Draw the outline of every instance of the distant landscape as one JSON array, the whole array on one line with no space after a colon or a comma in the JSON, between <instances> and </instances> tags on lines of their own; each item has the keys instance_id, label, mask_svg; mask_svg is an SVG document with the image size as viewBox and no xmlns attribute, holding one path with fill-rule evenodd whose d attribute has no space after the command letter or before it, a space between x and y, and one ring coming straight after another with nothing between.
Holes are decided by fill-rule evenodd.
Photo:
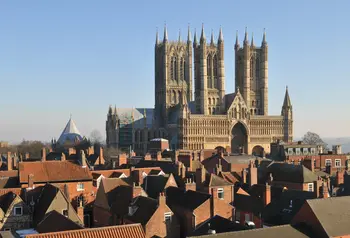
<instances>
[{"instance_id":1,"label":"distant landscape","mask_svg":"<svg viewBox=\"0 0 350 238\"><path fill-rule=\"evenodd\" d=\"M342 152L345 153L349 153L350 151L350 137L342 137L338 138L322 138L324 142L328 144L328 148L331 149L333 145L341 145L342 147ZM301 140L301 138L295 138L296 141Z\"/></svg>"}]
</instances>

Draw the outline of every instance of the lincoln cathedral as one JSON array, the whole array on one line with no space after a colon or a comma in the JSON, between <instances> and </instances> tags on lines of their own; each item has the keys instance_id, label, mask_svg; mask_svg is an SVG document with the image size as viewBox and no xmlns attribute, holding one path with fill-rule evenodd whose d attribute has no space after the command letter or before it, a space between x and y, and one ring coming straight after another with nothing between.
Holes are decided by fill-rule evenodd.
<instances>
[{"instance_id":1,"label":"lincoln cathedral","mask_svg":"<svg viewBox=\"0 0 350 238\"><path fill-rule=\"evenodd\" d=\"M164 34L161 41L157 31L154 51L155 57L155 108L125 108L109 107L106 124L107 146L128 150L133 150L137 153L142 154L147 153L149 141L156 138L164 138L168 140L171 149L187 149L191 150L212 149L220 146L232 153L259 154L270 152L270 143L279 140L286 142L291 142L293 138L293 111L287 87L280 115L268 115L268 47L265 31L260 46L255 45L253 36L249 42L247 30L241 46L237 35L234 47L235 59L235 93L225 93L224 39L222 29L220 28L217 41L212 33L209 41L206 37L203 25L199 39L194 31L194 38L188 28L187 39L182 39L180 33L177 40L169 40L166 26L164 30Z\"/></svg>"}]
</instances>

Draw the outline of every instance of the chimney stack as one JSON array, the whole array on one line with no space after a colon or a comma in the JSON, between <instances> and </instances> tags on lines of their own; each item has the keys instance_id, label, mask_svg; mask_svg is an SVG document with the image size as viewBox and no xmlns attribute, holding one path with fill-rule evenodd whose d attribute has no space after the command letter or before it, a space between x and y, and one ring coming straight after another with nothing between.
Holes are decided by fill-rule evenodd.
<instances>
[{"instance_id":1,"label":"chimney stack","mask_svg":"<svg viewBox=\"0 0 350 238\"><path fill-rule=\"evenodd\" d=\"M25 160L28 160L30 156L30 155L27 151L25 154Z\"/></svg>"},{"instance_id":2,"label":"chimney stack","mask_svg":"<svg viewBox=\"0 0 350 238\"><path fill-rule=\"evenodd\" d=\"M118 159L118 165L119 167L123 165L123 164L127 164L127 157L126 153L121 153L123 154L119 154Z\"/></svg>"},{"instance_id":3,"label":"chimney stack","mask_svg":"<svg viewBox=\"0 0 350 238\"><path fill-rule=\"evenodd\" d=\"M44 162L46 161L46 149L44 146L41 151L41 161Z\"/></svg>"},{"instance_id":4,"label":"chimney stack","mask_svg":"<svg viewBox=\"0 0 350 238\"><path fill-rule=\"evenodd\" d=\"M247 170L246 169L242 169L242 184L246 184L247 182Z\"/></svg>"},{"instance_id":5,"label":"chimney stack","mask_svg":"<svg viewBox=\"0 0 350 238\"><path fill-rule=\"evenodd\" d=\"M79 204L77 208L77 214L81 221L83 226L85 226L84 221L84 212L83 201L80 200Z\"/></svg>"},{"instance_id":6,"label":"chimney stack","mask_svg":"<svg viewBox=\"0 0 350 238\"><path fill-rule=\"evenodd\" d=\"M271 201L271 188L269 184L267 183L266 182L265 189L263 196L263 200L264 206L267 206Z\"/></svg>"},{"instance_id":7,"label":"chimney stack","mask_svg":"<svg viewBox=\"0 0 350 238\"><path fill-rule=\"evenodd\" d=\"M149 153L148 153L144 156L144 160L152 160L151 154Z\"/></svg>"},{"instance_id":8,"label":"chimney stack","mask_svg":"<svg viewBox=\"0 0 350 238\"><path fill-rule=\"evenodd\" d=\"M158 161L162 160L162 156L161 151L158 151L157 154L157 158L156 156L157 160Z\"/></svg>"},{"instance_id":9,"label":"chimney stack","mask_svg":"<svg viewBox=\"0 0 350 238\"><path fill-rule=\"evenodd\" d=\"M178 160L179 152L179 150L176 150L175 153L175 164Z\"/></svg>"},{"instance_id":10,"label":"chimney stack","mask_svg":"<svg viewBox=\"0 0 350 238\"><path fill-rule=\"evenodd\" d=\"M344 175L339 169L336 173L336 186L341 186L339 185L344 184Z\"/></svg>"},{"instance_id":11,"label":"chimney stack","mask_svg":"<svg viewBox=\"0 0 350 238\"><path fill-rule=\"evenodd\" d=\"M28 188L34 188L34 174L29 174L28 177Z\"/></svg>"},{"instance_id":12,"label":"chimney stack","mask_svg":"<svg viewBox=\"0 0 350 238\"><path fill-rule=\"evenodd\" d=\"M252 160L250 160L249 169L249 186L251 186L257 184L257 169L255 165L255 162Z\"/></svg>"},{"instance_id":13,"label":"chimney stack","mask_svg":"<svg viewBox=\"0 0 350 238\"><path fill-rule=\"evenodd\" d=\"M80 160L82 167L86 167L87 166L86 162L86 158L85 154L83 150L81 150L80 153Z\"/></svg>"},{"instance_id":14,"label":"chimney stack","mask_svg":"<svg viewBox=\"0 0 350 238\"><path fill-rule=\"evenodd\" d=\"M329 195L327 186L326 186L323 182L321 187L320 185L320 197L323 198L329 198Z\"/></svg>"},{"instance_id":15,"label":"chimney stack","mask_svg":"<svg viewBox=\"0 0 350 238\"><path fill-rule=\"evenodd\" d=\"M8 151L7 154L7 170L9 171L13 170L13 160L12 155L10 151Z\"/></svg>"},{"instance_id":16,"label":"chimney stack","mask_svg":"<svg viewBox=\"0 0 350 238\"><path fill-rule=\"evenodd\" d=\"M167 205L166 204L166 198L164 193L162 191L159 195L159 200L158 198L159 203L159 207Z\"/></svg>"},{"instance_id":17,"label":"chimney stack","mask_svg":"<svg viewBox=\"0 0 350 238\"><path fill-rule=\"evenodd\" d=\"M104 156L104 151L102 146L100 146L99 151L99 164L101 165L105 163Z\"/></svg>"},{"instance_id":18,"label":"chimney stack","mask_svg":"<svg viewBox=\"0 0 350 238\"><path fill-rule=\"evenodd\" d=\"M66 156L62 151L61 157L61 161L66 161Z\"/></svg>"},{"instance_id":19,"label":"chimney stack","mask_svg":"<svg viewBox=\"0 0 350 238\"><path fill-rule=\"evenodd\" d=\"M94 153L94 146L90 146L88 149L88 156L95 154Z\"/></svg>"}]
</instances>

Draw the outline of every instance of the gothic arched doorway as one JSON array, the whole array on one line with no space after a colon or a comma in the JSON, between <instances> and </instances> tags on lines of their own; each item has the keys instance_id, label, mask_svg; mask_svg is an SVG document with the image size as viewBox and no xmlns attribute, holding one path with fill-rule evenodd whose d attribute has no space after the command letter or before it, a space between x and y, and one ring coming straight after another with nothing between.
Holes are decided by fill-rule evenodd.
<instances>
[{"instance_id":1,"label":"gothic arched doorway","mask_svg":"<svg viewBox=\"0 0 350 238\"><path fill-rule=\"evenodd\" d=\"M231 144L231 152L234 153L247 153L247 139L248 135L246 127L240 122L237 122L232 129L231 133L232 137Z\"/></svg>"},{"instance_id":2,"label":"gothic arched doorway","mask_svg":"<svg viewBox=\"0 0 350 238\"><path fill-rule=\"evenodd\" d=\"M264 148L262 146L258 145L256 146L254 146L252 150L252 154L256 156L263 157L264 155Z\"/></svg>"}]
</instances>

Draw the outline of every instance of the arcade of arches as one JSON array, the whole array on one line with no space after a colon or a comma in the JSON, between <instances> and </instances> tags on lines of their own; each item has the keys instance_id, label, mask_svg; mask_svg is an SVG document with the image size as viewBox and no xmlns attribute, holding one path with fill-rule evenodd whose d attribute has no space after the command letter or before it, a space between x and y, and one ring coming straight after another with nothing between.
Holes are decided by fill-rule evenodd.
<instances>
[{"instance_id":1,"label":"arcade of arches","mask_svg":"<svg viewBox=\"0 0 350 238\"><path fill-rule=\"evenodd\" d=\"M233 126L231 133L231 152L234 153L247 153L248 151L248 135L247 131L245 127L242 123L239 122Z\"/></svg>"}]
</instances>

